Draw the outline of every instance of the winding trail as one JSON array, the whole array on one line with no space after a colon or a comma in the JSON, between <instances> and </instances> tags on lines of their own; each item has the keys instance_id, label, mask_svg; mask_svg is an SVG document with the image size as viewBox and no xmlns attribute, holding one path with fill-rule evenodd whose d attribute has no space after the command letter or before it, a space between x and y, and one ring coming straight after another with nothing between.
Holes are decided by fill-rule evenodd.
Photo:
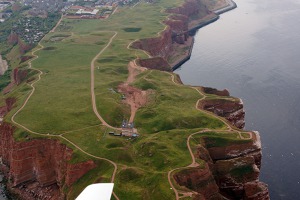
<instances>
[{"instance_id":1,"label":"winding trail","mask_svg":"<svg viewBox=\"0 0 300 200\"><path fill-rule=\"evenodd\" d=\"M194 89L202 96L196 103L195 108L200 111L221 121L226 125L227 130L219 129L205 129L201 131L190 134L187 139L187 145L190 155L192 159L192 163L189 165L184 167L180 167L173 169L168 172L168 180L171 187L175 194L176 200L189 196L191 196L197 192L191 192L181 191L177 190L172 181L172 173L177 170L182 169L191 168L195 168L199 166L193 153L192 149L190 145L190 140L193 136L197 134L201 134L207 132L215 131L226 132L234 132L239 134L240 139L248 140L252 139L253 135L251 132L246 132L249 134L249 138L246 138L242 136L242 132L237 128L230 124L227 120L208 111L199 108L199 103L206 98L207 98L207 95L200 90L199 87L191 87ZM180 83L176 82L174 74L169 72L164 72L170 75L173 83L177 85L183 85ZM180 193L183 196L179 196Z\"/></svg>"},{"instance_id":2,"label":"winding trail","mask_svg":"<svg viewBox=\"0 0 300 200\"><path fill-rule=\"evenodd\" d=\"M114 34L110 39L106 46L95 56L91 62L91 92L92 104L93 110L98 119L100 120L102 124L110 128L114 129L121 130L121 128L117 128L110 125L105 121L99 113L97 109L96 99L95 94L95 77L94 73L95 69L95 63L98 58L110 45L115 37L117 36L118 32L114 31L104 31L107 32L113 32Z\"/></svg>"},{"instance_id":3,"label":"winding trail","mask_svg":"<svg viewBox=\"0 0 300 200\"><path fill-rule=\"evenodd\" d=\"M29 61L28 64L28 68L34 70L38 72L38 79L37 79L29 85L32 89L28 96L21 107L12 115L11 120L14 124L22 128L30 133L41 136L44 136L60 138L66 141L72 145L83 153L89 156L99 160L103 160L108 162L113 165L114 169L111 179L112 184L114 182L117 171L118 168L116 163L106 158L96 156L85 151L77 145L62 135L48 134L36 132L31 130L25 126L15 121L15 119L16 115L20 113L26 105L34 93L36 89L34 85L41 80L41 75L44 73L40 70L35 68L32 68L32 61L33 61L39 58L35 53L40 50L44 48L44 47L39 41L38 45L39 47L33 51L31 53L34 58ZM108 43L94 58L91 63L91 90L92 102L93 110L96 115L98 118L102 123L104 125L111 128L115 129L117 128L113 127L106 123L104 119L102 118L97 110L95 97L94 88L94 64L96 60L110 45L117 34L114 30L114 34L110 39ZM118 196L113 192L113 197L114 195L115 199L119 200ZM113 32L111 31L105 31L108 32Z\"/></svg>"}]
</instances>

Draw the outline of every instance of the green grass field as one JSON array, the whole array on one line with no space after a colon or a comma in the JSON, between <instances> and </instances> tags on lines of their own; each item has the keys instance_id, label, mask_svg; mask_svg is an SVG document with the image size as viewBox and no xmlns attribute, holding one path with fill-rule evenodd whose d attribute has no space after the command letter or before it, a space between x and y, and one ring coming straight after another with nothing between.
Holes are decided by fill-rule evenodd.
<instances>
[{"instance_id":1,"label":"green grass field","mask_svg":"<svg viewBox=\"0 0 300 200\"><path fill-rule=\"evenodd\" d=\"M145 76L141 76L134 84L136 87L143 88L148 85L148 87L154 91L152 101L146 106L138 111L136 121L136 126L140 128L142 132L155 132L163 130L167 130L187 128L213 128L220 129L224 127L224 124L220 121L196 110L195 107L197 100L203 97L195 90L187 86L179 85L175 85L171 80L170 74L158 72L159 71L153 71Z\"/></svg>"},{"instance_id":2,"label":"green grass field","mask_svg":"<svg viewBox=\"0 0 300 200\"><path fill-rule=\"evenodd\" d=\"M135 123L141 136L137 139L131 140L121 137L115 137L108 134L111 129L102 126L92 109L91 91L90 86L91 77L90 65L92 60L108 43L116 30L117 34L111 44L95 62L95 90L97 108L100 114L110 125L119 127L123 119L130 117L130 107L121 102L121 94L117 92L118 85L126 80L128 75L127 64L136 57L147 58L144 52L127 48L129 44L137 39L155 37L165 27L161 22L168 16L162 10L183 4L184 0L162 0L154 4L142 3L133 8L125 7L119 8L117 12L107 20L75 20L65 19L55 33L50 33L40 42L45 48L35 53L39 57L32 62L32 67L41 70L43 74L40 81L35 84L36 90L24 108L15 118L17 122L36 132L56 135L61 134L87 152L96 156L107 158L118 164L118 170L115 182L115 191L120 199L174 199L174 193L170 188L167 177L168 171L174 168L188 166L192 161L186 144L187 136L204 128L215 129L225 129L224 123L218 119L199 111L195 107L196 103L202 96L194 89L188 86L173 84L170 74L154 70L141 73L132 85L138 88L151 91L147 105L139 109L136 115ZM88 173L69 188L64 188L69 199L73 199L89 184L96 182L109 182L113 169L110 163L95 159L98 167ZM11 92L1 98L12 97L17 98L17 103L13 111L4 118L9 122L11 117L22 105L32 88L27 84L22 83ZM223 145L230 141L238 141L235 135L216 133L204 136L218 138L221 134L225 139L216 139L214 145ZM74 150L72 163L82 162L91 158L78 150L66 141L60 140ZM19 128L14 135L16 139L23 141L41 137L27 132ZM31 71L31 78L37 79L37 72ZM26 66L26 62L21 65Z\"/></svg>"}]
</instances>

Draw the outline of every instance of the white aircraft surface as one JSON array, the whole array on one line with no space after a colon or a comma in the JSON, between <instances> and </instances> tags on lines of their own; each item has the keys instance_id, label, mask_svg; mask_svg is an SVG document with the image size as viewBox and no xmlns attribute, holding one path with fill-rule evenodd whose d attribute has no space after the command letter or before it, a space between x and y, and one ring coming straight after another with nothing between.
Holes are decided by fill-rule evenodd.
<instances>
[{"instance_id":1,"label":"white aircraft surface","mask_svg":"<svg viewBox=\"0 0 300 200\"><path fill-rule=\"evenodd\" d=\"M76 199L77 200L110 200L111 198L112 193L114 185L113 183L96 183L98 184L93 184L86 187L80 194Z\"/></svg>"}]
</instances>

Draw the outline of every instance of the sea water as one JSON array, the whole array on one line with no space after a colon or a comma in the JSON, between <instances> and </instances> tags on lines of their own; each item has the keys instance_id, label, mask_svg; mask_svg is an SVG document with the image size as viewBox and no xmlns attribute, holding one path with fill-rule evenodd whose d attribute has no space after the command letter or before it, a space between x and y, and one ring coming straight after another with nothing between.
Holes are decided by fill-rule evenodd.
<instances>
[{"instance_id":1,"label":"sea water","mask_svg":"<svg viewBox=\"0 0 300 200\"><path fill-rule=\"evenodd\" d=\"M218 21L199 30L195 36L195 42L191 59L174 72L179 74L185 84L209 86L220 89L227 88L233 96L242 98L246 112L246 130L259 130L261 135L263 155L260 179L269 185L271 199L300 199L300 193L300 93L300 0L236 0L238 8L222 15Z\"/></svg>"}]
</instances>

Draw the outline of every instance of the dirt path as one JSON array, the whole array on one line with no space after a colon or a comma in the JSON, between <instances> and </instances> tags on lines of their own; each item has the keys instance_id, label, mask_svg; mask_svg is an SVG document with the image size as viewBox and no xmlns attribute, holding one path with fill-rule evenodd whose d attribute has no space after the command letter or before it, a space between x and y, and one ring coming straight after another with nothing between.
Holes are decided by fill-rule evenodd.
<instances>
[{"instance_id":1,"label":"dirt path","mask_svg":"<svg viewBox=\"0 0 300 200\"><path fill-rule=\"evenodd\" d=\"M233 131L240 133L239 129L230 124L227 120L222 117L221 117L210 112L199 108L199 105L201 101L207 98L207 95L198 88L200 87L190 87L196 90L202 97L203 95L203 97L199 99L196 103L195 108L200 111L212 117L216 118L221 121L226 125L228 130ZM182 85L181 83L177 83L175 79L175 77L172 73L168 72L165 73L168 73L172 78L172 82L177 85Z\"/></svg>"},{"instance_id":2,"label":"dirt path","mask_svg":"<svg viewBox=\"0 0 300 200\"><path fill-rule=\"evenodd\" d=\"M113 165L114 169L111 179L112 184L114 182L117 171L117 164L109 159L93 155L85 151L79 147L79 146L72 142L68 139L61 135L47 134L45 134L33 131L21 124L15 121L15 118L17 114L21 112L28 102L35 91L35 86L34 86L37 82L41 80L41 76L43 73L42 71L38 69L32 68L32 61L33 61L39 58L35 53L40 50L44 48L42 44L39 41L38 45L39 47L33 51L31 53L34 58L32 59L28 62L29 68L38 72L38 79L37 79L29 85L32 89L28 96L21 107L17 110L11 118L11 121L16 125L22 128L30 133L41 136L45 136L57 138L60 138L66 141L71 144L77 149L81 151L83 153L89 156L97 159L106 161ZM94 69L94 63L97 58L98 57L104 52L111 43L113 39L117 34L117 32L113 32L115 33L111 38L109 42L96 56L93 60L91 64L91 69ZM109 127L114 128L106 123L102 118L99 114L96 108L95 99L95 95L93 101L93 109L98 118L103 120L103 121L100 120L103 124ZM91 70L91 75L93 81L94 79L94 70ZM119 200L118 196L113 192L113 196L118 200ZM92 91L92 97L94 94L94 88ZM90 82L93 83L90 85L94 85L94 82Z\"/></svg>"},{"instance_id":3,"label":"dirt path","mask_svg":"<svg viewBox=\"0 0 300 200\"><path fill-rule=\"evenodd\" d=\"M174 187L172 180L172 173L177 170L181 169L190 168L194 168L199 166L193 153L192 149L190 145L190 140L194 135L212 131L229 132L235 132L239 134L240 139L244 139L247 140L252 139L253 135L251 132L246 132L249 134L249 138L246 138L242 136L242 132L238 129L232 125L225 119L216 115L215 114L205 110L200 109L198 105L199 105L200 102L206 98L207 98L206 94L204 93L196 87L191 87L194 89L202 96L196 103L195 108L198 110L221 121L226 125L227 129L228 130L219 129L221 130L211 129L205 129L199 132L193 133L187 137L187 145L190 155L192 159L192 163L189 165L185 167L180 167L173 169L168 172L168 180L171 187L175 194L176 200L178 200L185 197L190 196L194 194L193 192L179 191ZM174 74L173 74L169 72L165 72L171 75L172 82L177 85L182 85L182 84L176 82ZM183 195L179 197L179 194Z\"/></svg>"},{"instance_id":4,"label":"dirt path","mask_svg":"<svg viewBox=\"0 0 300 200\"><path fill-rule=\"evenodd\" d=\"M95 90L95 77L94 73L95 69L95 63L99 56L109 47L113 40L117 35L118 33L114 31L113 32L114 34L110 39L106 46L95 56L91 62L91 94L92 104L93 110L98 119L100 120L102 124L110 128L120 130L122 129L118 128L117 128L110 125L105 121L99 113L97 109L95 93L94 88Z\"/></svg>"},{"instance_id":5,"label":"dirt path","mask_svg":"<svg viewBox=\"0 0 300 200\"><path fill-rule=\"evenodd\" d=\"M63 19L63 16L65 15L62 14L60 19L55 26L56 27L52 27L54 28L50 31L51 33L55 32L56 29L59 25Z\"/></svg>"},{"instance_id":6,"label":"dirt path","mask_svg":"<svg viewBox=\"0 0 300 200\"><path fill-rule=\"evenodd\" d=\"M128 76L127 81L119 85L118 88L119 92L123 93L124 96L125 94L126 99L122 101L127 104L130 105L131 111L129 122L131 123L135 121L134 120L137 110L141 107L144 106L147 102L147 97L149 92L141 90L130 85L130 84L134 82L136 76L142 72L146 70L146 69L137 66L135 62L136 61L131 61L128 65Z\"/></svg>"},{"instance_id":7,"label":"dirt path","mask_svg":"<svg viewBox=\"0 0 300 200\"><path fill-rule=\"evenodd\" d=\"M119 84L118 90L125 95L126 99L123 101L127 104L130 105L131 111L129 122L131 123L135 121L134 120L137 110L141 107L144 106L147 102L147 97L149 92L141 90L137 88L130 86L130 84L134 82L137 75L143 72L149 70L145 68L138 65L137 64L136 62L138 58L137 54L136 56L137 58L132 61L129 62L128 67L128 76L127 81L120 85ZM129 47L137 40L133 41L127 45L127 50L133 50ZM151 57L147 52L142 50L148 57Z\"/></svg>"}]
</instances>

